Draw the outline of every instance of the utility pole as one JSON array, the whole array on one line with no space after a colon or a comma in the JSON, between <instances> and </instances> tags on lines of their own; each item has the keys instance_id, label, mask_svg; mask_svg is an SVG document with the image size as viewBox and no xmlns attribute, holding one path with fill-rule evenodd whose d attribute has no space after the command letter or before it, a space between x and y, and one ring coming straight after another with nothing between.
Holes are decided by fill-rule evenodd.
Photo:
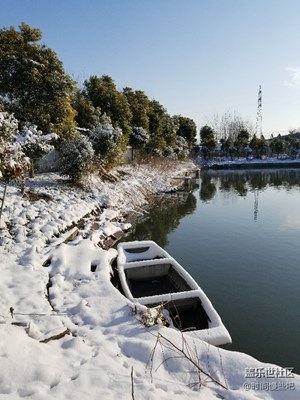
<instances>
[{"instance_id":1,"label":"utility pole","mask_svg":"<svg viewBox=\"0 0 300 400\"><path fill-rule=\"evenodd\" d=\"M263 136L262 129L262 92L261 85L259 86L258 99L257 115L256 122L256 130L255 130L257 137L263 138L261 137Z\"/></svg>"}]
</instances>

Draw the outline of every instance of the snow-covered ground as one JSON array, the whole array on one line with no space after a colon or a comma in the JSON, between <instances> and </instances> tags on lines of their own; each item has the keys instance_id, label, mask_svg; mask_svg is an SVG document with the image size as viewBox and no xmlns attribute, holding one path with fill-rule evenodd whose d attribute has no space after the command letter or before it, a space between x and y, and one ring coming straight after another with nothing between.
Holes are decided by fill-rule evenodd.
<instances>
[{"instance_id":1,"label":"snow-covered ground","mask_svg":"<svg viewBox=\"0 0 300 400\"><path fill-rule=\"evenodd\" d=\"M62 178L54 174L43 174L28 183L29 193L23 198L17 185L9 186L0 230L0 399L11 399L79 399L214 399L299 399L300 377L281 367L262 363L247 355L218 348L169 328L159 325L147 327L141 321L145 316L143 308L135 308L110 282L110 260L117 256L114 248L107 251L96 245L115 231L128 228L124 216L131 212L142 213L151 194L171 189L170 177L179 175L191 165L180 164L157 169L142 167L124 167L115 171L111 179L104 182L95 177L85 180L86 189L70 187ZM85 216L84 223L79 224L79 234L71 241L65 243L66 237Z\"/></svg>"}]
</instances>

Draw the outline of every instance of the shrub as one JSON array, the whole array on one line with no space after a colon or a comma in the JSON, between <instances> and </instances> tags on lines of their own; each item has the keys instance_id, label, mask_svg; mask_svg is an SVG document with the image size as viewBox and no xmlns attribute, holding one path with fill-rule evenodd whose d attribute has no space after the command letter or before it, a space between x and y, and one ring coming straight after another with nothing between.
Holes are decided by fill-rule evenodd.
<instances>
[{"instance_id":1,"label":"shrub","mask_svg":"<svg viewBox=\"0 0 300 400\"><path fill-rule=\"evenodd\" d=\"M75 183L79 182L84 174L90 169L94 160L94 155L95 153L92 144L86 136L81 135L73 140L62 142L59 151L59 162L60 170L61 174L69 176L72 182Z\"/></svg>"},{"instance_id":2,"label":"shrub","mask_svg":"<svg viewBox=\"0 0 300 400\"><path fill-rule=\"evenodd\" d=\"M96 156L100 157L105 169L116 165L120 162L124 155L124 140L121 128L115 128L109 123L104 123L92 131L91 137Z\"/></svg>"}]
</instances>

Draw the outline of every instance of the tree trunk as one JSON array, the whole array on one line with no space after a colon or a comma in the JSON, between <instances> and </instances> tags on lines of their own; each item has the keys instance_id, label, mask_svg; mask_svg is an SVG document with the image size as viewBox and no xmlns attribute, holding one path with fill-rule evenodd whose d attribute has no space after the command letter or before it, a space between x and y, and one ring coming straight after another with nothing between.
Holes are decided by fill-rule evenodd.
<instances>
[{"instance_id":1,"label":"tree trunk","mask_svg":"<svg viewBox=\"0 0 300 400\"><path fill-rule=\"evenodd\" d=\"M1 220L2 214L4 206L4 205L6 194L8 184L9 183L5 182L3 195L1 204L0 215L0 222Z\"/></svg>"},{"instance_id":2,"label":"tree trunk","mask_svg":"<svg viewBox=\"0 0 300 400\"><path fill-rule=\"evenodd\" d=\"M35 174L34 167L34 161L32 160L30 160L30 164L29 175L30 178L34 178Z\"/></svg>"}]
</instances>

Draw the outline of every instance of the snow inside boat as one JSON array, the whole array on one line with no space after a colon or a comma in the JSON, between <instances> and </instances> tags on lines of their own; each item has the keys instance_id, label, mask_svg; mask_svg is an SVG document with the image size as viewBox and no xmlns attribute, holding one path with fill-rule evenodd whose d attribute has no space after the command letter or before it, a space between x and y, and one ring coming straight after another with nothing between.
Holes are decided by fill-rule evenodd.
<instances>
[{"instance_id":1,"label":"snow inside boat","mask_svg":"<svg viewBox=\"0 0 300 400\"><path fill-rule=\"evenodd\" d=\"M168 310L169 314L173 321L174 326L181 330L193 335L213 345L223 345L231 343L231 337L218 314L205 294L195 281L181 265L162 248L152 241L120 242L117 247L118 251L117 265L120 281L124 294L130 300L144 305L148 307L153 307L164 304L164 308Z\"/></svg>"}]
</instances>

